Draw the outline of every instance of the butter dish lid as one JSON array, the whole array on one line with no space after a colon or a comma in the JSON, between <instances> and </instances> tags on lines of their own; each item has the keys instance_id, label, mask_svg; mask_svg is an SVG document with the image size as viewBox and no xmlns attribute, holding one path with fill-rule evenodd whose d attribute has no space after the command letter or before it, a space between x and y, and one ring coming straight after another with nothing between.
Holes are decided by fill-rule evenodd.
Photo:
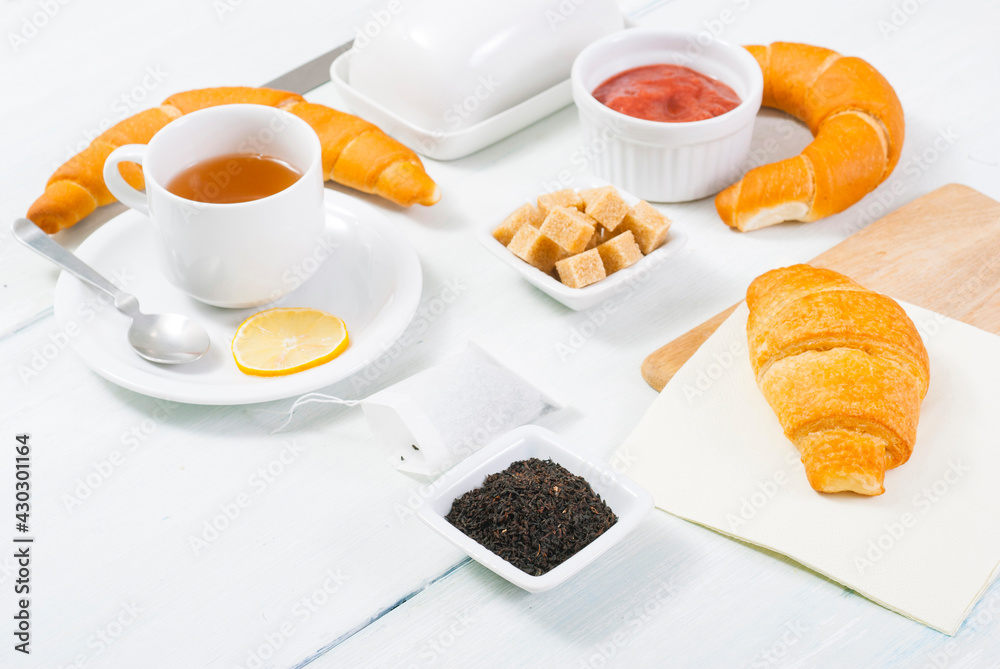
<instances>
[{"instance_id":1,"label":"butter dish lid","mask_svg":"<svg viewBox=\"0 0 1000 669\"><path fill-rule=\"evenodd\" d=\"M552 90L567 81L575 56L591 42L624 28L624 18L613 0L590 0L581 3L564 0L508 0L504 2L478 3L465 0L414 0L392 3L357 30L353 49L333 63L331 78L353 110L384 126L408 126L424 133L438 144L550 91L547 101L530 114L518 116L516 123L503 124L506 135L571 102L569 87L552 94ZM414 149L432 157L443 157L440 147L415 145ZM481 143L464 140L463 149ZM459 157L452 148L446 158Z\"/></svg>"}]
</instances>

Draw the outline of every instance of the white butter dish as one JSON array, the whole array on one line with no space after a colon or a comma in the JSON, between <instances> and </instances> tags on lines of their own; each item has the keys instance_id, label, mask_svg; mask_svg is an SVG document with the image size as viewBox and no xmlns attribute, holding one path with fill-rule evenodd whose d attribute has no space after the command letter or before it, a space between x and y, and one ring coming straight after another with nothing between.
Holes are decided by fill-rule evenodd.
<instances>
[{"instance_id":1,"label":"white butter dish","mask_svg":"<svg viewBox=\"0 0 1000 669\"><path fill-rule=\"evenodd\" d=\"M422 155L437 160L454 160L471 154L500 140L572 103L571 85L568 79L502 112L479 123L453 130L419 127L365 95L350 85L347 74L352 54L349 50L336 59L331 67L331 79L342 98L346 101L351 112L376 124L385 132Z\"/></svg>"},{"instance_id":2,"label":"white butter dish","mask_svg":"<svg viewBox=\"0 0 1000 669\"><path fill-rule=\"evenodd\" d=\"M574 57L590 43L624 28L624 19L613 0L592 0L582 3L565 0L508 0L504 2L478 3L463 0L414 0L389 4L381 21L372 21L357 30L354 47L331 65L331 79L352 110L377 124L424 155L440 159L455 159L484 147L572 102L568 80Z\"/></svg>"}]
</instances>

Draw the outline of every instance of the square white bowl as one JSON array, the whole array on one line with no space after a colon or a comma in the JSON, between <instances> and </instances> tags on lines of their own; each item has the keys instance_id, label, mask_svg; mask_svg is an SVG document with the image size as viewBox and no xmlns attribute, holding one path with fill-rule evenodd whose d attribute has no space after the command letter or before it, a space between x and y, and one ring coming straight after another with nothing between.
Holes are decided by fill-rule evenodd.
<instances>
[{"instance_id":1,"label":"square white bowl","mask_svg":"<svg viewBox=\"0 0 1000 669\"><path fill-rule=\"evenodd\" d=\"M674 253L686 243L687 235L677 230L676 221L671 225L667 241L657 249L642 258L632 266L614 273L602 280L582 288L572 288L550 275L538 269L516 256L492 236L492 232L507 214L477 232L480 242L498 258L518 272L527 281L566 306L577 311L588 309L614 296L624 286L635 280L636 276L657 268L666 258ZM579 190L607 186L612 184L596 177L582 176L574 180L566 187ZM620 195L631 208L641 199L615 186Z\"/></svg>"},{"instance_id":2,"label":"square white bowl","mask_svg":"<svg viewBox=\"0 0 1000 669\"><path fill-rule=\"evenodd\" d=\"M627 477L617 473L602 461L575 451L550 431L532 424L512 430L449 470L430 486L434 491L417 512L422 520L481 564L508 581L529 592L542 592L559 585L580 571L632 531L653 506L652 495ZM503 471L513 463L531 458L550 459L572 473L585 479L618 517L617 522L592 542L561 564L541 576L530 575L497 555L464 533L445 519L455 499L482 485L486 476Z\"/></svg>"}]
</instances>

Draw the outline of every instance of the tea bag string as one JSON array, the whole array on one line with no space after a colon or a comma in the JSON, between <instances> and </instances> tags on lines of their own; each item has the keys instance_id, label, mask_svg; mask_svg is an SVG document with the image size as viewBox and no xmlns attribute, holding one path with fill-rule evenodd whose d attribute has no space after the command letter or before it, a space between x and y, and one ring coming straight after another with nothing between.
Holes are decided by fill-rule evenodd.
<instances>
[{"instance_id":1,"label":"tea bag string","mask_svg":"<svg viewBox=\"0 0 1000 669\"><path fill-rule=\"evenodd\" d=\"M346 400L316 392L300 395L285 414L285 420L269 434L274 434L285 428L291 421L295 412L300 406L311 403L329 403L351 407L361 405L361 400ZM270 413L281 413L279 412L267 412Z\"/></svg>"}]
</instances>

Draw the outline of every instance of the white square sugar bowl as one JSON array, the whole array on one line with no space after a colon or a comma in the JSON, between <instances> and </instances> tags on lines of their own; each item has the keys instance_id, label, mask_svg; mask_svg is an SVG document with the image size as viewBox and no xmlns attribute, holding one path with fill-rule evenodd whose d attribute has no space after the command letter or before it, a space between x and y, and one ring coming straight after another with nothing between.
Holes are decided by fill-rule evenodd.
<instances>
[{"instance_id":1,"label":"white square sugar bowl","mask_svg":"<svg viewBox=\"0 0 1000 669\"><path fill-rule=\"evenodd\" d=\"M631 266L616 272L602 280L582 288L573 288L564 284L551 274L545 273L516 256L492 236L492 232L503 218L499 217L479 229L477 233L480 243L502 262L517 272L527 281L557 301L576 311L590 309L604 302L643 286L651 286L654 282L648 282L650 272L659 271L670 257L686 245L689 236L676 225L672 225L666 242ZM566 186L578 190L614 185L602 179L590 176L579 176ZM638 203L640 198L619 188L618 192L630 207ZM670 271L665 266L662 271Z\"/></svg>"}]
</instances>

